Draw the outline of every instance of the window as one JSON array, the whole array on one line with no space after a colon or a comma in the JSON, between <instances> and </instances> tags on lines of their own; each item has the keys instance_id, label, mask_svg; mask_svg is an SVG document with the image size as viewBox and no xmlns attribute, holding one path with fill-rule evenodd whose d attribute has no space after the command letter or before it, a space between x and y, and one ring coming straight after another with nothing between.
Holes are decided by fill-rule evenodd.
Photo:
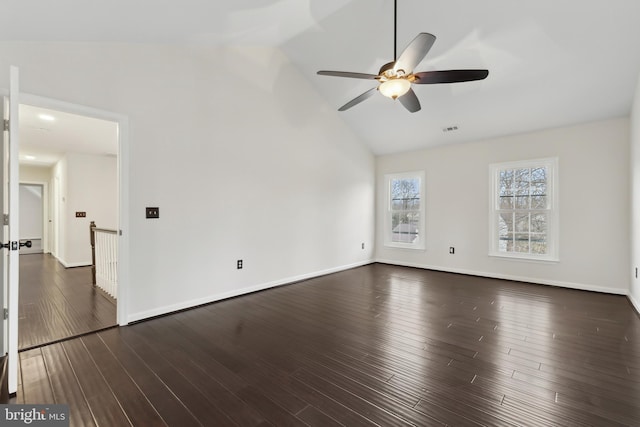
<instances>
[{"instance_id":1,"label":"window","mask_svg":"<svg viewBox=\"0 0 640 427\"><path fill-rule=\"evenodd\" d=\"M425 249L425 238L424 234L425 224L424 201L424 172L411 172L409 173L386 175L387 201L385 224L385 246L404 248Z\"/></svg>"},{"instance_id":2,"label":"window","mask_svg":"<svg viewBox=\"0 0 640 427\"><path fill-rule=\"evenodd\" d=\"M558 261L558 207L556 185L557 187L557 159L541 159L529 161L495 164L490 166L492 195L491 212L491 242L490 255L507 257Z\"/></svg>"}]
</instances>

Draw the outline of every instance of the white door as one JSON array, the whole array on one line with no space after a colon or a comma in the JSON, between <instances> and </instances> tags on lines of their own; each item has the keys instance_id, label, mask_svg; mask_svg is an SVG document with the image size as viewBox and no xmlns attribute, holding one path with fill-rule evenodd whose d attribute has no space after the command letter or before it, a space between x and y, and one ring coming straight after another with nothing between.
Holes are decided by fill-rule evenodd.
<instances>
[{"instance_id":1,"label":"white door","mask_svg":"<svg viewBox=\"0 0 640 427\"><path fill-rule=\"evenodd\" d=\"M2 180L0 201L2 214L7 214L9 219L9 225L3 225L0 221L0 243L7 245L0 250L0 276L2 283L2 306L3 312L0 316L2 320L1 335L2 354L8 354L8 379L9 393L17 393L18 355L18 311L19 267L19 198L18 113L19 73L18 68L12 66L10 70L10 85L9 98L3 98L3 111L4 125L1 170L2 168ZM7 311L9 318L4 318Z\"/></svg>"},{"instance_id":2,"label":"white door","mask_svg":"<svg viewBox=\"0 0 640 427\"><path fill-rule=\"evenodd\" d=\"M3 221L2 214L4 214L8 205L8 158L9 136L7 127L9 122L9 97L3 97L2 109L3 121L3 125L2 152L0 156L0 175L2 184L0 186L0 243L4 243L8 241L8 229L2 225ZM8 278L7 274L8 266L8 252L5 250L0 250L0 282L2 285L2 292L0 292L0 318L2 322L2 326L0 329L0 355L4 355L8 352L7 331L8 321L4 317L4 309L8 309Z\"/></svg>"}]
</instances>

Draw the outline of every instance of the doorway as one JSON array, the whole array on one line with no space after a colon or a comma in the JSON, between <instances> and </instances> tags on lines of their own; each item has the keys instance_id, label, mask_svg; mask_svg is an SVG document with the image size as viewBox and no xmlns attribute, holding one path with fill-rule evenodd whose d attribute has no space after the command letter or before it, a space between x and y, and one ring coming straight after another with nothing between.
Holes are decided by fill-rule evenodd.
<instances>
[{"instance_id":1,"label":"doorway","mask_svg":"<svg viewBox=\"0 0 640 427\"><path fill-rule=\"evenodd\" d=\"M119 226L119 212L118 123L97 118L29 104L20 104L20 173L21 189L20 236L23 241L31 240L32 248L21 252L20 259L18 348L24 350L117 325L117 294L110 295L92 281L91 221L101 228L117 230Z\"/></svg>"},{"instance_id":2,"label":"doorway","mask_svg":"<svg viewBox=\"0 0 640 427\"><path fill-rule=\"evenodd\" d=\"M45 187L49 186L46 182L42 183L32 183L20 182L19 186L20 240L24 243L29 242L30 246L23 246L20 250L20 254L28 254L45 253L44 244L49 241L44 236L46 228L45 219L45 208L48 202Z\"/></svg>"}]
</instances>

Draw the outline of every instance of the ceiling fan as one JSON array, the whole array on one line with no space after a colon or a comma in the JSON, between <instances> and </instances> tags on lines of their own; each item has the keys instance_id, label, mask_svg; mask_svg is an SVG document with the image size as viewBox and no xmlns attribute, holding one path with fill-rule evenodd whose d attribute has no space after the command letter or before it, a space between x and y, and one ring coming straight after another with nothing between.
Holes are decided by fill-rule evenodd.
<instances>
[{"instance_id":1,"label":"ceiling fan","mask_svg":"<svg viewBox=\"0 0 640 427\"><path fill-rule=\"evenodd\" d=\"M376 90L386 97L399 100L402 105L409 111L413 113L421 109L420 103L412 88L412 84L432 84L465 82L485 79L488 75L488 70L480 69L451 70L437 71L413 72L414 68L421 62L435 42L436 37L428 33L419 33L397 58L397 0L394 0L394 61L384 64L380 69L377 75L353 72L331 71L317 71L318 75L377 80L379 85L367 91L340 107L338 111L344 111L358 104L372 96Z\"/></svg>"}]
</instances>

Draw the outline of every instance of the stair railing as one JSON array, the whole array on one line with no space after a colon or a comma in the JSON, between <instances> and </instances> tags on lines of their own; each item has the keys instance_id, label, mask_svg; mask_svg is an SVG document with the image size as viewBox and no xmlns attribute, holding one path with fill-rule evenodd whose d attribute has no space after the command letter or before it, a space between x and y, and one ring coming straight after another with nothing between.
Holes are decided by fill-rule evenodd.
<instances>
[{"instance_id":1,"label":"stair railing","mask_svg":"<svg viewBox=\"0 0 640 427\"><path fill-rule=\"evenodd\" d=\"M90 225L90 238L92 258L92 284L100 288L112 297L117 299L117 230L98 228L93 220Z\"/></svg>"}]
</instances>

